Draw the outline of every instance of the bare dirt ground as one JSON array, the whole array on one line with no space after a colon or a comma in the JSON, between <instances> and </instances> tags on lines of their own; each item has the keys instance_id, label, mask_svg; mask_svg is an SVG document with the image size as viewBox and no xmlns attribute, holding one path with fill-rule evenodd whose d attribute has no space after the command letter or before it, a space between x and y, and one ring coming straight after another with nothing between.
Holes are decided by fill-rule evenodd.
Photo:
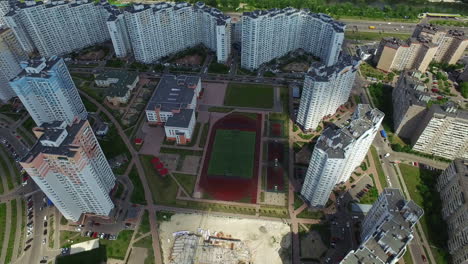
<instances>
[{"instance_id":1,"label":"bare dirt ground","mask_svg":"<svg viewBox=\"0 0 468 264\"><path fill-rule=\"evenodd\" d=\"M301 239L301 257L305 258L309 258L320 259L323 253L327 251L327 248L322 241L319 233L315 231L310 231L306 236Z\"/></svg>"},{"instance_id":2,"label":"bare dirt ground","mask_svg":"<svg viewBox=\"0 0 468 264\"><path fill-rule=\"evenodd\" d=\"M227 86L227 83L212 83L204 82L201 86L205 89L204 92L203 97L200 101L200 104L203 104L217 106L223 106L224 104L224 98Z\"/></svg>"},{"instance_id":3,"label":"bare dirt ground","mask_svg":"<svg viewBox=\"0 0 468 264\"><path fill-rule=\"evenodd\" d=\"M197 175L198 171L200 165L201 157L199 156L186 156L183 162L183 166L182 167L181 172L189 174Z\"/></svg>"},{"instance_id":4,"label":"bare dirt ground","mask_svg":"<svg viewBox=\"0 0 468 264\"><path fill-rule=\"evenodd\" d=\"M97 51L91 51L86 53L79 56L78 55L78 59L83 60L100 60L105 57L103 56L105 55L104 51L101 50Z\"/></svg>"},{"instance_id":5,"label":"bare dirt ground","mask_svg":"<svg viewBox=\"0 0 468 264\"><path fill-rule=\"evenodd\" d=\"M128 261L129 264L137 264L144 263L147 256L147 250L146 248L134 247L133 248Z\"/></svg>"},{"instance_id":6,"label":"bare dirt ground","mask_svg":"<svg viewBox=\"0 0 468 264\"><path fill-rule=\"evenodd\" d=\"M265 192L264 191L265 198L264 202L265 204L281 206L285 206L286 204L286 197L285 193L284 193Z\"/></svg>"},{"instance_id":7,"label":"bare dirt ground","mask_svg":"<svg viewBox=\"0 0 468 264\"><path fill-rule=\"evenodd\" d=\"M288 64L283 67L283 70L286 71L293 72L291 71L298 72L306 72L309 68L310 65L304 62L296 63L298 62L294 62Z\"/></svg>"},{"instance_id":8,"label":"bare dirt ground","mask_svg":"<svg viewBox=\"0 0 468 264\"><path fill-rule=\"evenodd\" d=\"M204 62L202 61L203 57L198 55L190 55L188 56L187 56L180 58L176 60L175 61L176 64L193 65L197 65L199 66Z\"/></svg>"},{"instance_id":9,"label":"bare dirt ground","mask_svg":"<svg viewBox=\"0 0 468 264\"><path fill-rule=\"evenodd\" d=\"M196 233L199 228L210 231L211 233L218 232L222 232L226 235L231 235L232 238L239 239L245 242L250 250L252 255L252 263L259 264L278 264L287 263L287 261L283 261L280 256L281 244L284 247L290 247L290 227L282 222L228 217L224 217L194 214L176 214L172 216L170 221L162 222L160 226L160 231L161 247L163 251L163 261L168 264L168 257L174 240L173 233L177 231L188 231Z\"/></svg>"}]
</instances>

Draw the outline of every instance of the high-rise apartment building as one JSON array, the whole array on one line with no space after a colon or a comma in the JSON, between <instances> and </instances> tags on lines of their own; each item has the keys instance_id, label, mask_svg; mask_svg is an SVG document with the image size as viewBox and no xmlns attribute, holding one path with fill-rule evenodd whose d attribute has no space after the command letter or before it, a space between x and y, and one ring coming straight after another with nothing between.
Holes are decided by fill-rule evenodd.
<instances>
[{"instance_id":1,"label":"high-rise apartment building","mask_svg":"<svg viewBox=\"0 0 468 264\"><path fill-rule=\"evenodd\" d=\"M0 0L0 27L5 24L4 20L4 16L9 12L9 0Z\"/></svg>"},{"instance_id":2,"label":"high-rise apartment building","mask_svg":"<svg viewBox=\"0 0 468 264\"><path fill-rule=\"evenodd\" d=\"M468 203L466 199L468 196L468 160L457 159L438 177L437 190L439 191L442 203L442 218L446 221L448 228L448 247L449 251L452 256L452 263L456 264L460 264L468 262Z\"/></svg>"},{"instance_id":3,"label":"high-rise apartment building","mask_svg":"<svg viewBox=\"0 0 468 264\"><path fill-rule=\"evenodd\" d=\"M420 122L427 110L427 104L432 100L437 100L439 94L431 93L424 83L420 80L421 76L421 72L403 71L400 75L398 80L392 92L393 116L394 131L399 137L409 139L413 136L414 132L419 126Z\"/></svg>"},{"instance_id":4,"label":"high-rise apartment building","mask_svg":"<svg viewBox=\"0 0 468 264\"><path fill-rule=\"evenodd\" d=\"M326 203L335 185L341 182L347 181L357 166L359 166L364 159L373 140L378 131L384 116L384 114L378 109L372 109L369 105L359 104L352 116L350 124L341 128L334 126L327 127L318 140L313 151L302 189L301 194L308 202L313 207L323 207Z\"/></svg>"},{"instance_id":5,"label":"high-rise apartment building","mask_svg":"<svg viewBox=\"0 0 468 264\"><path fill-rule=\"evenodd\" d=\"M90 214L102 216L108 216L114 206L109 194L115 184L115 177L97 140L88 121L76 119L70 126L64 121L57 121L50 123L45 123L33 130L38 140L27 155L20 161L21 165L67 220L78 221L83 214Z\"/></svg>"},{"instance_id":6,"label":"high-rise apartment building","mask_svg":"<svg viewBox=\"0 0 468 264\"><path fill-rule=\"evenodd\" d=\"M413 38L403 41L399 39L389 37L391 38L383 38L381 41L374 58L376 64L376 68L388 72L395 70L399 71L407 69L414 69L424 73L437 52L438 46L430 41L431 40L421 37Z\"/></svg>"},{"instance_id":7,"label":"high-rise apartment building","mask_svg":"<svg viewBox=\"0 0 468 264\"><path fill-rule=\"evenodd\" d=\"M450 64L455 64L461 57L466 49L468 45L468 38L463 31L458 30L446 29L445 28L430 24L423 23L417 25L413 33L413 37L418 37L422 36L430 40L439 47L438 48L434 58L435 61Z\"/></svg>"},{"instance_id":8,"label":"high-rise apartment building","mask_svg":"<svg viewBox=\"0 0 468 264\"><path fill-rule=\"evenodd\" d=\"M361 245L355 250L351 250L340 263L343 264L369 263L395 264L406 252L406 248L413 238L413 228L422 216L424 212L419 206L412 201L405 200L399 189L387 188L379 195L378 200L374 203L371 209L364 219L361 229Z\"/></svg>"},{"instance_id":9,"label":"high-rise apartment building","mask_svg":"<svg viewBox=\"0 0 468 264\"><path fill-rule=\"evenodd\" d=\"M410 69L425 72L427 68L432 60L450 64L454 64L460 59L468 45L468 40L463 31L453 30L448 30L428 24L418 24L415 29L412 37L404 41L394 38L383 38L376 53L374 60L377 68L387 72L395 70L400 71L406 69Z\"/></svg>"},{"instance_id":10,"label":"high-rise apartment building","mask_svg":"<svg viewBox=\"0 0 468 264\"><path fill-rule=\"evenodd\" d=\"M426 112L423 118L419 122L418 128L414 131L411 140L414 150L425 153L449 159L461 158L468 159L468 111L456 108L458 107L450 102L445 105L439 105L433 104Z\"/></svg>"},{"instance_id":11,"label":"high-rise apartment building","mask_svg":"<svg viewBox=\"0 0 468 264\"><path fill-rule=\"evenodd\" d=\"M306 130L315 130L324 116L334 114L339 107L348 101L349 96L354 83L356 73L360 64L359 58L343 54L335 65L329 66L319 63L314 63L305 76L301 99L296 121L300 125Z\"/></svg>"},{"instance_id":12,"label":"high-rise apartment building","mask_svg":"<svg viewBox=\"0 0 468 264\"><path fill-rule=\"evenodd\" d=\"M324 65L330 66L336 63L340 54L344 37L345 25L332 19L331 17L324 14L317 14L302 10L291 8L283 9L259 10L251 12L244 12L242 17L241 66L249 70L257 69L261 65L274 59L285 55L289 52L300 48L309 53L320 58Z\"/></svg>"},{"instance_id":13,"label":"high-rise apartment building","mask_svg":"<svg viewBox=\"0 0 468 264\"><path fill-rule=\"evenodd\" d=\"M85 121L87 117L87 112L79 95L76 87L63 60L63 59L54 56L48 59L43 58L39 59L29 60L18 76L11 80L10 84L17 95L37 125L40 126L44 123L50 123L56 121L64 121L70 125L76 117Z\"/></svg>"},{"instance_id":14,"label":"high-rise apartment building","mask_svg":"<svg viewBox=\"0 0 468 264\"><path fill-rule=\"evenodd\" d=\"M145 63L152 63L164 57L194 46L198 44L203 44L208 48L216 52L217 62L225 62L230 55L231 45L231 28L230 17L224 15L220 10L208 7L204 4L199 2L192 6L191 4L183 2L173 4L164 2L155 4L136 4L126 8L124 12L124 17L130 43L136 60ZM121 43L116 46L126 47L126 44L119 42L126 41L124 34L117 30L115 34L110 34L114 43ZM118 16L114 16L109 23L120 20Z\"/></svg>"},{"instance_id":15,"label":"high-rise apartment building","mask_svg":"<svg viewBox=\"0 0 468 264\"><path fill-rule=\"evenodd\" d=\"M0 101L6 102L7 101L16 95L9 83L9 81L20 73L22 69L20 65L20 62L27 59L27 55L21 48L15 36L11 30L0 26Z\"/></svg>"},{"instance_id":16,"label":"high-rise apartment building","mask_svg":"<svg viewBox=\"0 0 468 264\"><path fill-rule=\"evenodd\" d=\"M14 7L5 17L6 24L12 29L19 40L24 50L31 52L36 48L41 56L48 57L56 55L61 55L106 41L110 39L109 32L106 25L106 21L109 15L102 4L87 0L67 1L52 1L45 3L41 1L37 2L33 0L27 0L22 3L18 1Z\"/></svg>"}]
</instances>

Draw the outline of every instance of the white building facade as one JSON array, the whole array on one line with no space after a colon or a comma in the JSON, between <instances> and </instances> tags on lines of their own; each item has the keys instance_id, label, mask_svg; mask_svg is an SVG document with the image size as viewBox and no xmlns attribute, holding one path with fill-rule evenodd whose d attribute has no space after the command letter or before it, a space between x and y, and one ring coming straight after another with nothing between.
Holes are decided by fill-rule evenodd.
<instances>
[{"instance_id":1,"label":"white building facade","mask_svg":"<svg viewBox=\"0 0 468 264\"><path fill-rule=\"evenodd\" d=\"M61 55L106 41L110 39L109 32L106 25L106 21L109 14L102 4L87 0L70 1L52 1L47 3L28 0L23 3L17 2L14 11L9 12L5 18L6 24L12 29L19 40L21 45L25 51L32 52L35 48L39 52L41 56L48 57L56 55Z\"/></svg>"},{"instance_id":2,"label":"white building facade","mask_svg":"<svg viewBox=\"0 0 468 264\"><path fill-rule=\"evenodd\" d=\"M410 200L405 200L399 189L387 188L379 195L379 199L375 202L363 221L361 229L361 245L356 249L350 251L340 263L341 264L369 263L396 264L403 256L406 252L407 247L414 237L413 233L413 229L424 213L422 208Z\"/></svg>"},{"instance_id":3,"label":"white building facade","mask_svg":"<svg viewBox=\"0 0 468 264\"><path fill-rule=\"evenodd\" d=\"M231 25L230 18L217 9L208 7L199 2L192 6L191 4L183 2L173 4L164 2L150 5L146 4L136 4L126 8L124 14L129 40L136 60L143 63L152 63L164 57L194 46L199 44L203 44L208 48L216 52L218 62L225 62L230 55L231 45ZM114 34L110 34L114 43L120 43L116 46L125 46L123 37L119 39L115 36L123 36L123 33L117 32Z\"/></svg>"},{"instance_id":4,"label":"white building facade","mask_svg":"<svg viewBox=\"0 0 468 264\"><path fill-rule=\"evenodd\" d=\"M11 80L10 84L17 95L37 125L39 126L44 123L49 123L55 121L65 121L70 125L76 117L85 121L87 117L87 112L65 64L63 59L54 56L48 59L43 58L28 61L23 70L17 77Z\"/></svg>"},{"instance_id":5,"label":"white building facade","mask_svg":"<svg viewBox=\"0 0 468 264\"><path fill-rule=\"evenodd\" d=\"M22 69L20 65L20 61L27 59L27 55L21 48L15 36L11 30L7 28L0 27L0 101L6 102L7 101L16 95L9 83L9 81L20 73Z\"/></svg>"},{"instance_id":6,"label":"white building facade","mask_svg":"<svg viewBox=\"0 0 468 264\"><path fill-rule=\"evenodd\" d=\"M315 130L323 118L328 115L334 114L339 107L348 101L360 63L359 58L346 55L342 55L337 63L332 66L328 66L318 63L313 63L305 78L301 98L296 121L305 130Z\"/></svg>"},{"instance_id":7,"label":"white building facade","mask_svg":"<svg viewBox=\"0 0 468 264\"><path fill-rule=\"evenodd\" d=\"M320 58L324 65L330 66L336 63L340 54L344 38L345 25L324 14L317 14L302 10L291 8L283 9L259 10L251 12L244 12L242 19L242 35L241 44L242 48L241 61L241 67L251 70L255 70L261 65L274 59L285 55L289 52L300 48L313 55Z\"/></svg>"},{"instance_id":8,"label":"white building facade","mask_svg":"<svg viewBox=\"0 0 468 264\"><path fill-rule=\"evenodd\" d=\"M66 219L77 222L83 214L90 214L102 216L108 216L114 206L109 194L115 184L115 177L87 120L76 120L68 127L66 122L45 123L42 127L35 128L34 132L38 138L38 142L23 159L20 163L29 175L59 210Z\"/></svg>"},{"instance_id":9,"label":"white building facade","mask_svg":"<svg viewBox=\"0 0 468 264\"><path fill-rule=\"evenodd\" d=\"M348 126L342 128L334 127L327 127L319 138L315 146L306 175L301 194L308 202L313 207L323 207L326 203L334 186L339 183L347 181L356 167L360 165L366 155L383 119L384 115L379 109L373 109L368 105L359 104L357 107Z\"/></svg>"}]
</instances>

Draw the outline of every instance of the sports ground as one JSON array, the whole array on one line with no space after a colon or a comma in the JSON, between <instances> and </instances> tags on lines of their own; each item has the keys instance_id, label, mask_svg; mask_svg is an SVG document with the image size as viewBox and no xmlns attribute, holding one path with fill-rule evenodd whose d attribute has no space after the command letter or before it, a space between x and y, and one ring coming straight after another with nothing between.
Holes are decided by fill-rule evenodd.
<instances>
[{"instance_id":1,"label":"sports ground","mask_svg":"<svg viewBox=\"0 0 468 264\"><path fill-rule=\"evenodd\" d=\"M222 175L226 177L231 177L252 178L253 174L253 162L254 158L256 133L251 131L245 131L220 129L216 131L216 135L212 152L212 157L209 163L208 174L213 175Z\"/></svg>"},{"instance_id":2,"label":"sports ground","mask_svg":"<svg viewBox=\"0 0 468 264\"><path fill-rule=\"evenodd\" d=\"M217 121L213 126L209 137L200 180L199 187L204 194L205 198L211 198L219 200L234 201L241 201L255 203L257 195L258 175L259 164L262 120L261 115L254 114L253 117L240 113L232 113Z\"/></svg>"}]
</instances>

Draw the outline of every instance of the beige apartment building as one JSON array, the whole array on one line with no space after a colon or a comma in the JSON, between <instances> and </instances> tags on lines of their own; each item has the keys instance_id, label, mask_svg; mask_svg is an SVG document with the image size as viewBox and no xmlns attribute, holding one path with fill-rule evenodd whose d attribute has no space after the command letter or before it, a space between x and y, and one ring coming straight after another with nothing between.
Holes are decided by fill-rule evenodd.
<instances>
[{"instance_id":1,"label":"beige apartment building","mask_svg":"<svg viewBox=\"0 0 468 264\"><path fill-rule=\"evenodd\" d=\"M468 195L468 160L456 159L439 177L436 187L440 195L442 203L442 217L446 222L448 229L448 247L449 251L452 256L452 263L457 264L467 263L468 259L468 205L466 198Z\"/></svg>"},{"instance_id":2,"label":"beige apartment building","mask_svg":"<svg viewBox=\"0 0 468 264\"><path fill-rule=\"evenodd\" d=\"M437 50L437 46L427 39L421 37L417 38L411 38L405 41L395 38L383 38L380 44L375 58L378 69L388 72L395 70L401 71L407 69L414 69L422 72L426 71L427 68L435 55Z\"/></svg>"},{"instance_id":3,"label":"beige apartment building","mask_svg":"<svg viewBox=\"0 0 468 264\"><path fill-rule=\"evenodd\" d=\"M386 72L396 70L400 71L406 69L411 69L425 72L431 61L443 62L450 64L454 64L460 59L468 45L468 39L462 31L454 30L448 30L428 24L418 24L411 38L406 40L402 40L395 38L383 38L378 48L374 61L379 69Z\"/></svg>"}]
</instances>

